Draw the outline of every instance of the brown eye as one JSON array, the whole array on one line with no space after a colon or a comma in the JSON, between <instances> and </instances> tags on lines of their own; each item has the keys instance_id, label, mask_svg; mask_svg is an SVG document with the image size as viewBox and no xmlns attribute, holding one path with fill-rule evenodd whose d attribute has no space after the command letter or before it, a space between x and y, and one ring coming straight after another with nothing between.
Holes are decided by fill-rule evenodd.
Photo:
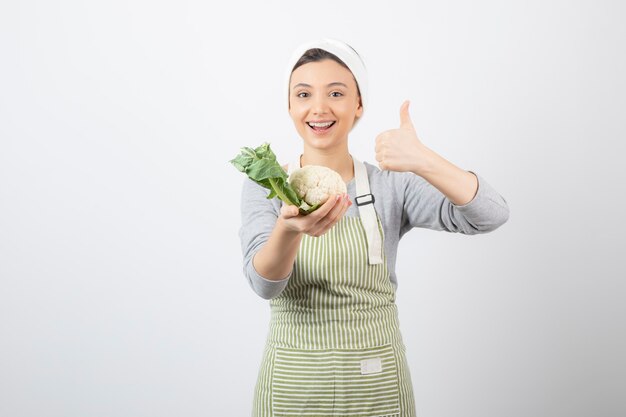
<instances>
[{"instance_id":1,"label":"brown eye","mask_svg":"<svg viewBox=\"0 0 626 417\"><path fill-rule=\"evenodd\" d=\"M334 97L339 97L344 95L342 93L338 91L333 91L335 92L331 92L331 96Z\"/></svg>"},{"instance_id":2,"label":"brown eye","mask_svg":"<svg viewBox=\"0 0 626 417\"><path fill-rule=\"evenodd\" d=\"M308 93L306 92L301 92L297 94L297 97L302 98L308 97Z\"/></svg>"}]
</instances>

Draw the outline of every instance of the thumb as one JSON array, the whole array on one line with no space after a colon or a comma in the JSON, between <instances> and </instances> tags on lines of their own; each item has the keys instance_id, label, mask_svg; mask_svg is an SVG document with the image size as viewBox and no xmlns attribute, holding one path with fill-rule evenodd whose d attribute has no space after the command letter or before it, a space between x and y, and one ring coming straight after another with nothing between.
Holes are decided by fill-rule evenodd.
<instances>
[{"instance_id":1,"label":"thumb","mask_svg":"<svg viewBox=\"0 0 626 417\"><path fill-rule=\"evenodd\" d=\"M286 219L293 217L296 217L299 213L298 207L297 207L293 205L283 204L280 211L281 211L282 216Z\"/></svg>"},{"instance_id":2,"label":"thumb","mask_svg":"<svg viewBox=\"0 0 626 417\"><path fill-rule=\"evenodd\" d=\"M414 127L411 120L409 112L409 106L410 102L409 100L405 100L402 105L400 109L400 128L402 128L414 130Z\"/></svg>"}]
</instances>

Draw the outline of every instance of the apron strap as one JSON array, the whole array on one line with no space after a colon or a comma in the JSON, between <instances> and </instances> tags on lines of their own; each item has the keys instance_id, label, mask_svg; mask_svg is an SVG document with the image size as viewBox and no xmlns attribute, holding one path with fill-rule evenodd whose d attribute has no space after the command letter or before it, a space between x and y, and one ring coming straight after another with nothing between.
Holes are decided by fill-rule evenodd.
<instances>
[{"instance_id":1,"label":"apron strap","mask_svg":"<svg viewBox=\"0 0 626 417\"><path fill-rule=\"evenodd\" d=\"M290 163L289 162L287 175L290 176L295 170L300 168L301 167L300 160L300 156L298 156L297 159L296 159Z\"/></svg>"},{"instance_id":2,"label":"apron strap","mask_svg":"<svg viewBox=\"0 0 626 417\"><path fill-rule=\"evenodd\" d=\"M365 231L368 247L368 252L369 264L380 264L383 262L382 257L382 238L379 230L376 212L374 206L374 197L371 193L366 168L364 164L352 156L354 167L356 186L356 192L355 203L357 204L361 221ZM300 155L298 158L288 165L288 175L300 167Z\"/></svg>"},{"instance_id":3,"label":"apron strap","mask_svg":"<svg viewBox=\"0 0 626 417\"><path fill-rule=\"evenodd\" d=\"M356 185L356 193L355 202L357 205L366 236L368 245L368 252L369 264L380 264L383 262L381 253L382 251L382 240L378 225L376 213L374 206L374 197L371 193L366 168L362 162L353 157Z\"/></svg>"}]
</instances>

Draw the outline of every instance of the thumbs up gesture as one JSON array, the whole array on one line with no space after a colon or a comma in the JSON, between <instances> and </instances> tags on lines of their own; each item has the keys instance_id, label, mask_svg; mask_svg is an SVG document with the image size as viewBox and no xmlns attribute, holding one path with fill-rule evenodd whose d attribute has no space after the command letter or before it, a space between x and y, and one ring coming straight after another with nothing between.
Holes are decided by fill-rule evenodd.
<instances>
[{"instance_id":1,"label":"thumbs up gesture","mask_svg":"<svg viewBox=\"0 0 626 417\"><path fill-rule=\"evenodd\" d=\"M423 166L426 166L429 150L421 142L418 138L409 114L409 101L407 100L402 105L400 109L400 128L388 130L383 132L376 137L376 145L375 149L377 161L381 170L401 171L410 171L419 174Z\"/></svg>"}]
</instances>

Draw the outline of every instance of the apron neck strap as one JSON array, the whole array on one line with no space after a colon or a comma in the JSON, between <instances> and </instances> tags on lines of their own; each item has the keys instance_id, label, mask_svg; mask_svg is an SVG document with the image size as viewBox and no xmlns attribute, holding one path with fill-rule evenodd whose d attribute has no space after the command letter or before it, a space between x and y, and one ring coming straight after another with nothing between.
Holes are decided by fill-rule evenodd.
<instances>
[{"instance_id":1,"label":"apron neck strap","mask_svg":"<svg viewBox=\"0 0 626 417\"><path fill-rule=\"evenodd\" d=\"M362 162L353 157L356 186L355 202L357 205L362 224L364 228L367 240L369 265L380 264L383 262L382 257L382 237L379 229L377 217L374 205L375 199L370 189L366 167Z\"/></svg>"},{"instance_id":2,"label":"apron neck strap","mask_svg":"<svg viewBox=\"0 0 626 417\"><path fill-rule=\"evenodd\" d=\"M287 173L289 177L295 170L300 168L301 167L300 160L300 156L298 156L296 160L295 158L288 166L288 171Z\"/></svg>"}]
</instances>

